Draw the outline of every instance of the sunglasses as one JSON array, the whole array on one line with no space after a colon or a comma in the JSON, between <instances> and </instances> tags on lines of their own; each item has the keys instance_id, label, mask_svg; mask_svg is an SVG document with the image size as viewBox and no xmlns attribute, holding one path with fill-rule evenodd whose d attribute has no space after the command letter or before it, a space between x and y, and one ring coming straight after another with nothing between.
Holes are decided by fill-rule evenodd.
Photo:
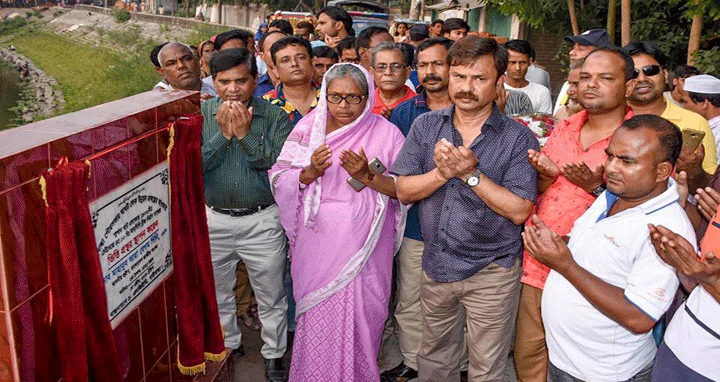
<instances>
[{"instance_id":1,"label":"sunglasses","mask_svg":"<svg viewBox=\"0 0 720 382\"><path fill-rule=\"evenodd\" d=\"M639 75L641 71L646 77L654 76L660 73L661 67L658 65L650 65L644 67L640 69L635 69L634 71L636 79Z\"/></svg>"}]
</instances>

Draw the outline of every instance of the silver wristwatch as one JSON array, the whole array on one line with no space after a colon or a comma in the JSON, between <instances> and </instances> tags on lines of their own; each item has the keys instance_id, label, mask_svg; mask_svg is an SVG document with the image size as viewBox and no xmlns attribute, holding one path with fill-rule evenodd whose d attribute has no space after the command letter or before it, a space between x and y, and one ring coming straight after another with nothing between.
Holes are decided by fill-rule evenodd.
<instances>
[{"instance_id":1,"label":"silver wristwatch","mask_svg":"<svg viewBox=\"0 0 720 382\"><path fill-rule=\"evenodd\" d=\"M477 170L471 174L465 181L466 185L471 188L476 186L479 184L480 178L480 174L481 174L479 170Z\"/></svg>"}]
</instances>

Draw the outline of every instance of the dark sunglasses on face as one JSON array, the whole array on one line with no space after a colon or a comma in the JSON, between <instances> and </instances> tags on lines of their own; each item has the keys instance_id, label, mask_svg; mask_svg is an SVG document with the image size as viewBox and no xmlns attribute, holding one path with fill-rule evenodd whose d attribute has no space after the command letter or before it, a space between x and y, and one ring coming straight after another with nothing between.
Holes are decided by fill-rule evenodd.
<instances>
[{"instance_id":1,"label":"dark sunglasses on face","mask_svg":"<svg viewBox=\"0 0 720 382\"><path fill-rule=\"evenodd\" d=\"M636 69L634 70L636 79L638 77L641 71L646 77L654 76L660 73L661 67L658 65L650 65L644 67L640 69Z\"/></svg>"}]
</instances>

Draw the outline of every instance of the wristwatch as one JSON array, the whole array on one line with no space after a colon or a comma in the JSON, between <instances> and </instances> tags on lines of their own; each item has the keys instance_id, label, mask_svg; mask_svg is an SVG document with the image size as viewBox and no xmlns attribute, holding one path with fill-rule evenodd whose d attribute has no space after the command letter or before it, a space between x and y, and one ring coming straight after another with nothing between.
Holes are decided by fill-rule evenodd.
<instances>
[{"instance_id":1,"label":"wristwatch","mask_svg":"<svg viewBox=\"0 0 720 382\"><path fill-rule=\"evenodd\" d=\"M606 185L603 183L601 184L593 190L590 193L596 197L597 197L601 194L606 190Z\"/></svg>"},{"instance_id":2,"label":"wristwatch","mask_svg":"<svg viewBox=\"0 0 720 382\"><path fill-rule=\"evenodd\" d=\"M481 171L477 170L471 174L465 181L466 185L471 188L476 186L479 184Z\"/></svg>"}]
</instances>

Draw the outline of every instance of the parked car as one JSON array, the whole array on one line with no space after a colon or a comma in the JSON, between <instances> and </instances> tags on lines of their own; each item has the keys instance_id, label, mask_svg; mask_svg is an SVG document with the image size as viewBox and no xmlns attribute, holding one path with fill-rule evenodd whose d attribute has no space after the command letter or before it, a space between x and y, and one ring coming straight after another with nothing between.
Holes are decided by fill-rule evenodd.
<instances>
[{"instance_id":1,"label":"parked car","mask_svg":"<svg viewBox=\"0 0 720 382\"><path fill-rule=\"evenodd\" d=\"M346 10L353 17L353 28L357 34L364 29L370 26L379 26L388 28L391 20L388 7L378 2L366 0L332 0L327 3L328 6L338 6Z\"/></svg>"}]
</instances>

